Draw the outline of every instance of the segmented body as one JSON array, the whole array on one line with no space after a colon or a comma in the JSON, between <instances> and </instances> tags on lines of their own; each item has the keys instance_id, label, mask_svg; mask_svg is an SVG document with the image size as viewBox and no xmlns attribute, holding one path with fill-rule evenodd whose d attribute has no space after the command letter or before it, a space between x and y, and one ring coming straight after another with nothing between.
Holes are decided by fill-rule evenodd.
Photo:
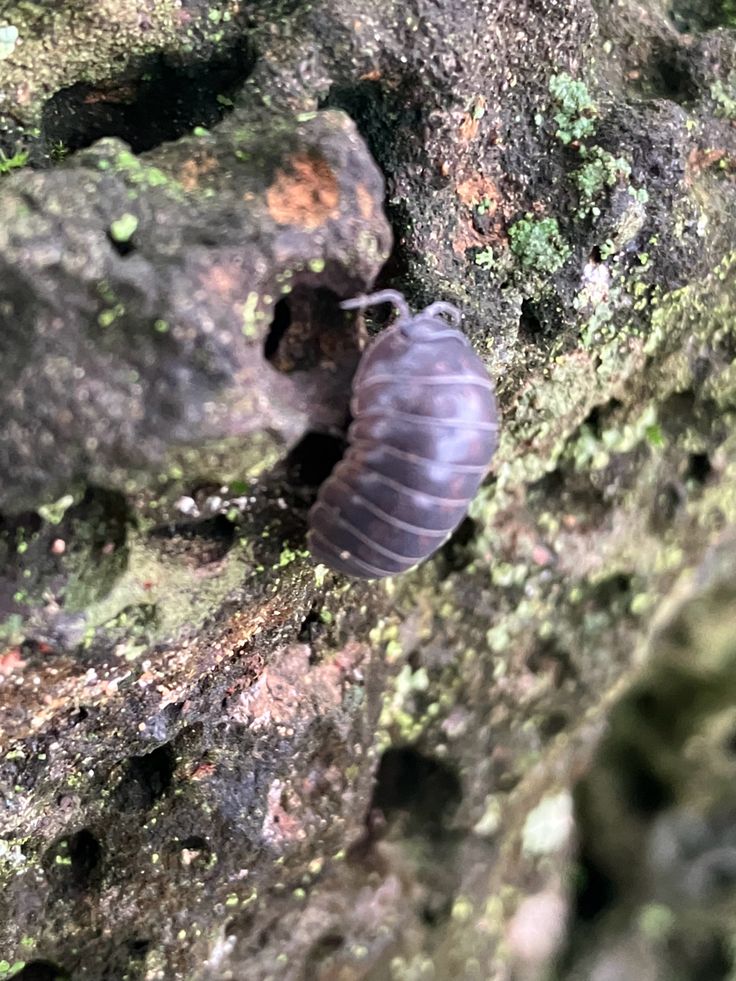
<instances>
[{"instance_id":1,"label":"segmented body","mask_svg":"<svg viewBox=\"0 0 736 981\"><path fill-rule=\"evenodd\" d=\"M313 558L338 571L357 578L376 579L403 573L436 551L461 521L486 473L497 442L498 419L493 385L487 371L463 334L441 316L459 323L459 312L449 304L436 303L412 317L400 293L384 292L344 302L346 309L389 300L398 306L401 314L395 324L383 332L366 350L354 378L347 452L321 487L310 514L308 539Z\"/></svg>"}]
</instances>

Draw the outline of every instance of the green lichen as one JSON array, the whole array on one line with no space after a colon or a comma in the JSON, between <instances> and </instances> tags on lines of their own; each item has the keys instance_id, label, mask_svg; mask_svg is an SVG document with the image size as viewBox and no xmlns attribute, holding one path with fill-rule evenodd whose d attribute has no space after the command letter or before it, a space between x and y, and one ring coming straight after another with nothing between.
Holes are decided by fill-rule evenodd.
<instances>
[{"instance_id":1,"label":"green lichen","mask_svg":"<svg viewBox=\"0 0 736 981\"><path fill-rule=\"evenodd\" d=\"M121 302L112 307L102 310L99 314L97 320L100 327L106 328L110 326L124 314L125 308Z\"/></svg>"},{"instance_id":2,"label":"green lichen","mask_svg":"<svg viewBox=\"0 0 736 981\"><path fill-rule=\"evenodd\" d=\"M733 72L729 75L726 86L719 78L710 88L710 94L717 105L717 114L730 119L736 119L736 72Z\"/></svg>"},{"instance_id":3,"label":"green lichen","mask_svg":"<svg viewBox=\"0 0 736 981\"><path fill-rule=\"evenodd\" d=\"M625 158L617 157L597 146L583 152L584 165L572 175L580 191L580 208L578 214L580 218L591 212L595 215L600 213L595 203L607 188L611 188L620 182L627 181L631 173L631 166Z\"/></svg>"},{"instance_id":4,"label":"green lichen","mask_svg":"<svg viewBox=\"0 0 736 981\"><path fill-rule=\"evenodd\" d=\"M475 264L480 267L489 271L495 267L496 261L493 251L489 246L476 253L474 260Z\"/></svg>"},{"instance_id":5,"label":"green lichen","mask_svg":"<svg viewBox=\"0 0 736 981\"><path fill-rule=\"evenodd\" d=\"M590 96L586 85L564 72L549 78L549 90L553 98L556 111L553 118L557 126L556 137L566 144L581 140L595 132L597 111L595 104Z\"/></svg>"},{"instance_id":6,"label":"green lichen","mask_svg":"<svg viewBox=\"0 0 736 981\"><path fill-rule=\"evenodd\" d=\"M657 417L657 409L655 405L649 405L632 421L619 426L612 426L597 434L587 423L580 427L577 440L571 445L568 451L572 458L574 468L579 471L594 471L607 467L613 455L630 452L643 442L647 442L651 448L658 450L664 446L664 438Z\"/></svg>"},{"instance_id":7,"label":"green lichen","mask_svg":"<svg viewBox=\"0 0 736 981\"><path fill-rule=\"evenodd\" d=\"M285 568L300 558L304 559L308 558L310 554L307 550L293 549L286 543L280 553L278 560L274 566L275 569Z\"/></svg>"},{"instance_id":8,"label":"green lichen","mask_svg":"<svg viewBox=\"0 0 736 981\"><path fill-rule=\"evenodd\" d=\"M8 978L9 979L20 973L25 967L25 961L16 960L12 964L4 959L0 961L0 978Z\"/></svg>"},{"instance_id":9,"label":"green lichen","mask_svg":"<svg viewBox=\"0 0 736 981\"><path fill-rule=\"evenodd\" d=\"M519 261L523 269L550 275L560 269L572 251L560 234L556 218L537 218L529 212L525 217L512 225L509 230L510 249Z\"/></svg>"},{"instance_id":10,"label":"green lichen","mask_svg":"<svg viewBox=\"0 0 736 981\"><path fill-rule=\"evenodd\" d=\"M0 150L0 175L9 173L11 171L23 168L27 164L29 157L28 151L24 150L17 151L10 157L6 156L2 150Z\"/></svg>"},{"instance_id":11,"label":"green lichen","mask_svg":"<svg viewBox=\"0 0 736 981\"><path fill-rule=\"evenodd\" d=\"M152 188L165 187L178 195L183 194L181 187L176 181L159 168L140 159L128 150L121 150L115 154L114 158L108 162L132 185L145 185ZM98 168L102 164L103 160L98 161Z\"/></svg>"},{"instance_id":12,"label":"green lichen","mask_svg":"<svg viewBox=\"0 0 736 981\"><path fill-rule=\"evenodd\" d=\"M136 216L130 212L126 212L117 219L112 222L110 226L110 236L115 242L123 244L129 242L138 227L138 220Z\"/></svg>"},{"instance_id":13,"label":"green lichen","mask_svg":"<svg viewBox=\"0 0 736 981\"><path fill-rule=\"evenodd\" d=\"M260 294L252 290L248 295L243 305L242 322L242 330L245 338L252 339L258 336L259 328L266 320L266 313L258 308L261 301Z\"/></svg>"},{"instance_id":14,"label":"green lichen","mask_svg":"<svg viewBox=\"0 0 736 981\"><path fill-rule=\"evenodd\" d=\"M38 514L43 520L55 525L60 523L68 509L74 504L75 499L72 494L67 494L56 501L47 505L40 506L37 510Z\"/></svg>"}]
</instances>

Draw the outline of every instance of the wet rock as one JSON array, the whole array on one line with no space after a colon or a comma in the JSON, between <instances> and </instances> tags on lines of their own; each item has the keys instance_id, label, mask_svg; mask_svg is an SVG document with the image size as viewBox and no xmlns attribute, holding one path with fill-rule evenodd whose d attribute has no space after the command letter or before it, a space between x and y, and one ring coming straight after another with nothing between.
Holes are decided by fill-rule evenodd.
<instances>
[{"instance_id":1,"label":"wet rock","mask_svg":"<svg viewBox=\"0 0 736 981\"><path fill-rule=\"evenodd\" d=\"M186 469L203 472L218 441L238 439L244 448L231 455L230 472L257 470L257 461L294 444L310 424L342 424L358 348L336 301L371 282L388 251L389 233L381 212L382 180L346 116L331 111L301 120L277 117L261 125L239 126L236 119L215 136L192 137L160 152L155 159L134 157L119 141L104 141L56 171L9 178L0 191L5 222L0 243L2 343L0 466L0 508L9 513L51 503L86 482L129 492ZM303 350L278 372L265 353L278 299L282 315L301 324Z\"/></svg>"},{"instance_id":2,"label":"wet rock","mask_svg":"<svg viewBox=\"0 0 736 981\"><path fill-rule=\"evenodd\" d=\"M728 680L734 507L733 127L728 114L729 31L688 35L679 29L685 5L424 1L298 4L223 5L248 74L230 89L212 50L213 84L225 85L221 125L169 145L151 146L195 122L175 92L141 125L157 79L89 54L80 78L60 45L62 76L23 111L80 150L51 172L4 178L14 209L28 187L35 211L19 220L38 283L86 283L86 266L114 276L122 301L86 289L70 293L83 366L94 351L123 361L170 399L123 425L128 457L103 469L107 445L82 460L89 485L5 518L0 712L2 801L0 949L15 959L80 978L326 979L509 978L703 978L733 973L728 926L732 903L732 721ZM303 546L308 501L339 451L339 437L311 432L286 453L304 427L344 424L345 394L358 348L356 332L335 310L336 298L371 281L383 258L378 178L367 200L357 178L374 172L339 108L350 114L384 174L395 246L378 282L406 288L412 303L444 298L461 303L468 335L498 377L504 424L493 472L462 527L428 565L376 588L315 571ZM17 254L9 283L42 313L58 293L33 289ZM274 245L307 261L290 293L267 277L286 268ZM79 234L52 211L56 200L80 202ZM158 488L154 436L178 459ZM345 179L347 210L339 213L324 162ZM40 246L61 223L70 261ZM140 308L132 334L145 358L114 329ZM28 143L35 164L52 154L42 131ZM188 368L180 388L157 344ZM140 158L101 136L140 138ZM267 386L273 400L253 414L250 396ZM237 265L267 242L263 267ZM173 310L166 330L153 308L163 297ZM232 357L249 387L237 389ZM226 423L242 436L217 439ZM213 324L230 323L227 344Z\"/></svg>"}]
</instances>

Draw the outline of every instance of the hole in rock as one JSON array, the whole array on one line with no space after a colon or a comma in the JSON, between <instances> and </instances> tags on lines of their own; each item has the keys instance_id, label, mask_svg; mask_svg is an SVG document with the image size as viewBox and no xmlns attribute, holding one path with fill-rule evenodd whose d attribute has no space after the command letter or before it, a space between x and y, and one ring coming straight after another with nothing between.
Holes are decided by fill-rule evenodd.
<instances>
[{"instance_id":1,"label":"hole in rock","mask_svg":"<svg viewBox=\"0 0 736 981\"><path fill-rule=\"evenodd\" d=\"M312 608L300 625L298 633L298 640L302 643L310 644L319 639L320 635L326 630L326 626L321 617L319 609Z\"/></svg>"},{"instance_id":2,"label":"hole in rock","mask_svg":"<svg viewBox=\"0 0 736 981\"><path fill-rule=\"evenodd\" d=\"M198 521L184 522L162 525L151 530L150 535L159 541L162 550L169 558L177 558L187 565L194 567L221 560L230 550L235 540L235 524L225 514L216 514L210 518L206 518Z\"/></svg>"},{"instance_id":3,"label":"hole in rock","mask_svg":"<svg viewBox=\"0 0 736 981\"><path fill-rule=\"evenodd\" d=\"M674 800L673 791L654 771L642 752L635 747L628 745L620 747L617 763L618 779L622 795L633 812L644 817L651 817L672 804Z\"/></svg>"},{"instance_id":4,"label":"hole in rock","mask_svg":"<svg viewBox=\"0 0 736 981\"><path fill-rule=\"evenodd\" d=\"M467 515L460 523L450 537L440 549L440 555L448 572L456 572L466 568L473 557L468 547L474 539L478 529L477 522Z\"/></svg>"},{"instance_id":5,"label":"hole in rock","mask_svg":"<svg viewBox=\"0 0 736 981\"><path fill-rule=\"evenodd\" d=\"M525 664L528 670L535 674L550 674L556 688L560 688L566 680L574 678L576 673L570 652L551 639L540 639L527 656L525 660Z\"/></svg>"},{"instance_id":6,"label":"hole in rock","mask_svg":"<svg viewBox=\"0 0 736 981\"><path fill-rule=\"evenodd\" d=\"M134 70L118 77L94 84L79 83L59 91L46 104L42 119L42 131L48 147L61 147L68 152L87 147L100 138L114 136L127 142L135 154L183 136L198 125L210 127L219 121L232 104L231 99L251 72L255 63L255 52L247 43L239 42L208 61L189 65L174 64L164 56L156 55L139 60Z\"/></svg>"},{"instance_id":7,"label":"hole in rock","mask_svg":"<svg viewBox=\"0 0 736 981\"><path fill-rule=\"evenodd\" d=\"M660 96L680 104L693 100L697 95L697 90L693 82L690 70L683 55L677 47L660 52L659 56L654 57L651 68L653 81L656 93Z\"/></svg>"},{"instance_id":8,"label":"hole in rock","mask_svg":"<svg viewBox=\"0 0 736 981\"><path fill-rule=\"evenodd\" d=\"M117 789L118 806L123 810L148 810L167 790L171 784L176 763L175 754L170 744L164 744L150 753L140 756L131 757L128 762L127 771Z\"/></svg>"},{"instance_id":9,"label":"hole in rock","mask_svg":"<svg viewBox=\"0 0 736 981\"><path fill-rule=\"evenodd\" d=\"M329 288L296 285L288 296L275 303L273 319L264 343L264 356L276 370L286 373L309 370L318 366L335 369L344 364L354 368L359 356L356 334L348 314L340 309L338 296Z\"/></svg>"},{"instance_id":10,"label":"hole in rock","mask_svg":"<svg viewBox=\"0 0 736 981\"><path fill-rule=\"evenodd\" d=\"M604 429L607 428L610 417L614 415L616 411L623 407L621 401L615 398L611 398L606 403L599 405L593 407L583 422L581 426L587 426L595 438L600 438Z\"/></svg>"},{"instance_id":11,"label":"hole in rock","mask_svg":"<svg viewBox=\"0 0 736 981\"><path fill-rule=\"evenodd\" d=\"M144 957L151 945L151 941L147 939L138 938L127 941L127 945L131 955L135 960Z\"/></svg>"},{"instance_id":12,"label":"hole in rock","mask_svg":"<svg viewBox=\"0 0 736 981\"><path fill-rule=\"evenodd\" d=\"M578 864L577 887L575 895L575 911L578 918L586 923L595 919L614 903L618 894L614 883L594 859L585 843L583 843L578 856Z\"/></svg>"},{"instance_id":13,"label":"hole in rock","mask_svg":"<svg viewBox=\"0 0 736 981\"><path fill-rule=\"evenodd\" d=\"M591 600L601 607L607 608L618 601L627 598L631 591L632 585L632 576L625 573L614 573L600 580L591 587L590 594Z\"/></svg>"},{"instance_id":14,"label":"hole in rock","mask_svg":"<svg viewBox=\"0 0 736 981\"><path fill-rule=\"evenodd\" d=\"M83 829L68 840L68 851L71 862L71 873L80 886L86 885L99 865L102 857L102 850L99 840L87 829Z\"/></svg>"},{"instance_id":15,"label":"hole in rock","mask_svg":"<svg viewBox=\"0 0 736 981\"><path fill-rule=\"evenodd\" d=\"M567 715L564 711L558 710L553 710L544 718L540 721L539 728L540 735L546 740L552 738L564 730L568 724L569 720Z\"/></svg>"},{"instance_id":16,"label":"hole in rock","mask_svg":"<svg viewBox=\"0 0 736 981\"><path fill-rule=\"evenodd\" d=\"M264 346L264 355L267 361L273 361L280 345L291 323L290 301L286 298L282 298L276 304L274 308L274 315Z\"/></svg>"},{"instance_id":17,"label":"hole in rock","mask_svg":"<svg viewBox=\"0 0 736 981\"><path fill-rule=\"evenodd\" d=\"M113 235L108 231L107 236L108 240L115 251L122 257L126 257L135 251L135 246L131 240L121 241L113 237Z\"/></svg>"},{"instance_id":18,"label":"hole in rock","mask_svg":"<svg viewBox=\"0 0 736 981\"><path fill-rule=\"evenodd\" d=\"M15 981L68 981L69 975L60 967L50 961L42 960L36 960L26 963L24 967L17 973L13 975Z\"/></svg>"},{"instance_id":19,"label":"hole in rock","mask_svg":"<svg viewBox=\"0 0 736 981\"><path fill-rule=\"evenodd\" d=\"M346 444L344 438L326 433L308 432L291 451L287 458L287 467L295 483L314 488L318 487L330 474L344 452Z\"/></svg>"},{"instance_id":20,"label":"hole in rock","mask_svg":"<svg viewBox=\"0 0 736 981\"><path fill-rule=\"evenodd\" d=\"M298 283L289 295L276 303L273 320L264 342L264 357L273 369L288 376L294 388L294 398L306 407L312 429L325 431L346 426L353 375L360 359L359 334L355 319L339 308L339 298L331 289Z\"/></svg>"},{"instance_id":21,"label":"hole in rock","mask_svg":"<svg viewBox=\"0 0 736 981\"><path fill-rule=\"evenodd\" d=\"M338 933L334 932L329 932L317 939L307 953L305 964L305 977L311 977L313 971L321 965L333 955L339 951L344 947L345 941L344 937Z\"/></svg>"},{"instance_id":22,"label":"hole in rock","mask_svg":"<svg viewBox=\"0 0 736 981\"><path fill-rule=\"evenodd\" d=\"M685 478L701 484L705 482L712 473L712 467L708 455L704 453L693 453L689 455L687 467L685 474Z\"/></svg>"},{"instance_id":23,"label":"hole in rock","mask_svg":"<svg viewBox=\"0 0 736 981\"><path fill-rule=\"evenodd\" d=\"M540 342L544 334L544 328L541 320L537 313L533 303L530 300L526 299L522 301L519 326L519 334L521 339L527 342L536 344Z\"/></svg>"},{"instance_id":24,"label":"hole in rock","mask_svg":"<svg viewBox=\"0 0 736 981\"><path fill-rule=\"evenodd\" d=\"M198 851L209 850L209 845L204 837L196 835L191 835L181 841L179 845L181 850Z\"/></svg>"},{"instance_id":25,"label":"hole in rock","mask_svg":"<svg viewBox=\"0 0 736 981\"><path fill-rule=\"evenodd\" d=\"M372 808L382 811L388 819L398 811L408 812L412 819L431 833L440 831L460 803L462 794L460 782L455 772L445 763L424 755L411 747L389 749L382 755L377 774L372 803Z\"/></svg>"},{"instance_id":26,"label":"hole in rock","mask_svg":"<svg viewBox=\"0 0 736 981\"><path fill-rule=\"evenodd\" d=\"M49 882L56 888L63 890L71 888L82 891L92 885L98 871L102 856L102 849L99 841L93 833L87 829L83 829L76 833L58 840L43 855L43 863Z\"/></svg>"}]
</instances>

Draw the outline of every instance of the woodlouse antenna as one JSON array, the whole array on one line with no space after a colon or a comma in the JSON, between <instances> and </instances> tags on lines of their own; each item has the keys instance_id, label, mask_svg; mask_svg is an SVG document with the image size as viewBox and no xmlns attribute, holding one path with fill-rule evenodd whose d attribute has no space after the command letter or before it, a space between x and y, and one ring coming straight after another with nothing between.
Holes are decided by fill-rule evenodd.
<instances>
[{"instance_id":1,"label":"woodlouse antenna","mask_svg":"<svg viewBox=\"0 0 736 981\"><path fill-rule=\"evenodd\" d=\"M339 305L343 310L360 309L373 305L385 303L391 303L399 310L399 320L402 321L411 319L411 311L403 295L396 290L386 289L370 294L356 297L343 301Z\"/></svg>"},{"instance_id":2,"label":"woodlouse antenna","mask_svg":"<svg viewBox=\"0 0 736 981\"><path fill-rule=\"evenodd\" d=\"M462 319L462 315L459 309L452 304L442 301L437 301L426 307L423 313L431 318L438 316L436 315L444 314L454 326L459 326Z\"/></svg>"}]
</instances>

